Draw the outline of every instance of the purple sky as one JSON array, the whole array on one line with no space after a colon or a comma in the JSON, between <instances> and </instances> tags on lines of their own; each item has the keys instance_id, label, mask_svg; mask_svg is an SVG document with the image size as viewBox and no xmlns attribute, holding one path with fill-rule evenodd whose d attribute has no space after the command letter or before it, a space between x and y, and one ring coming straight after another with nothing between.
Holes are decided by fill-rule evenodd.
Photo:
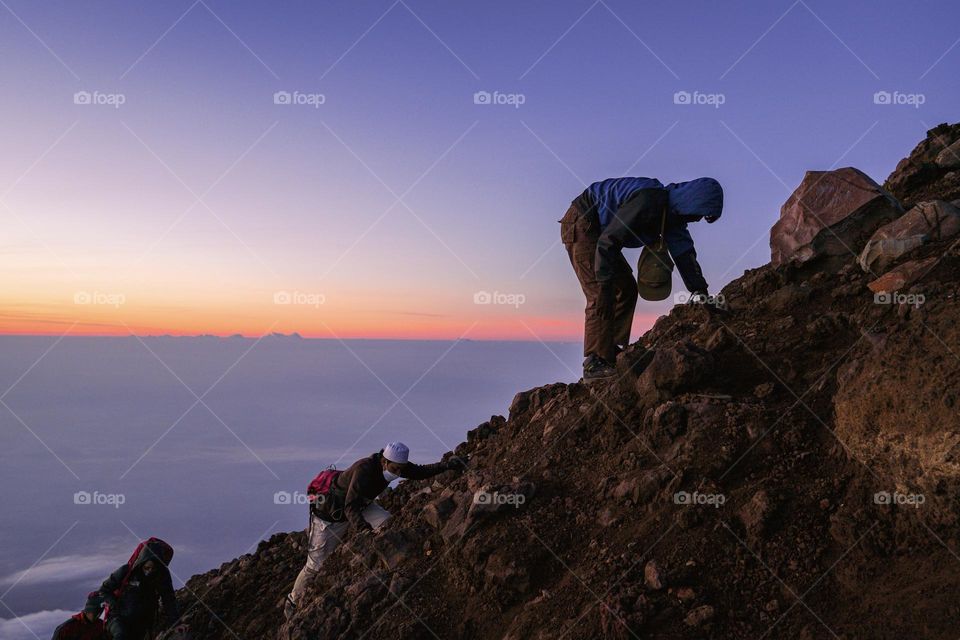
<instances>
[{"instance_id":1,"label":"purple sky","mask_svg":"<svg viewBox=\"0 0 960 640\"><path fill-rule=\"evenodd\" d=\"M619 1L371 2L35 2L4 0L0 4L0 71L4 154L0 158L0 210L5 221L0 260L0 331L14 333L260 333L269 329L307 335L578 339L583 298L558 239L558 219L586 182L627 173L677 181L709 174L721 180L727 193L723 222L691 228L713 289L768 259L767 231L805 170L854 165L881 181L930 126L957 118L957 3L843 2L636 3ZM523 304L475 305L479 291L520 294ZM669 307L663 303L639 308L638 329ZM294 292L306 304L276 305L277 292ZM493 92L504 104L475 104L474 93ZM888 91L905 104L874 104L877 91ZM675 104L674 95L684 91L705 104ZM105 104L74 104L78 90ZM274 104L277 90L304 104ZM94 295L94 304L76 304L83 293Z\"/></svg>"}]
</instances>

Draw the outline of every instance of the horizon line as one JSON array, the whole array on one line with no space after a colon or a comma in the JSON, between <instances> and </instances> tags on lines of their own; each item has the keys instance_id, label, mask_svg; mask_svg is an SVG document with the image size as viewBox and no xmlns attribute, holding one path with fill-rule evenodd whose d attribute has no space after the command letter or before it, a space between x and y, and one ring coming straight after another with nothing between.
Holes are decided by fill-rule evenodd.
<instances>
[{"instance_id":1,"label":"horizon line","mask_svg":"<svg viewBox=\"0 0 960 640\"><path fill-rule=\"evenodd\" d=\"M170 333L154 334L141 334L132 332L124 334L76 334L72 335L54 332L48 333L0 333L0 338L11 337L60 337L64 339L69 338L195 338L240 339L257 340L271 337L310 340L344 341L351 340L428 342L485 342L574 343L581 342L581 338L559 339L547 339L511 338L507 337L495 338L444 338L440 337L432 338L402 337L371 337L357 336L345 337L306 335L302 335L297 332L289 333L271 332L258 335L204 333L200 334L174 334Z\"/></svg>"}]
</instances>

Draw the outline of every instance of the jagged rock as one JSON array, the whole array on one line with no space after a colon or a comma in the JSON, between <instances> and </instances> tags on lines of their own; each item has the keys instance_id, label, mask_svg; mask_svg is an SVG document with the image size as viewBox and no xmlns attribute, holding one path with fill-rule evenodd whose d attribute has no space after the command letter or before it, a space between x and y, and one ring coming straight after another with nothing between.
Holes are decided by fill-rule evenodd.
<instances>
[{"instance_id":1,"label":"jagged rock","mask_svg":"<svg viewBox=\"0 0 960 640\"><path fill-rule=\"evenodd\" d=\"M857 259L863 270L877 274L883 273L898 258L908 252L929 242L949 238L960 232L960 211L950 203L938 200L920 203L898 219L878 229L870 239Z\"/></svg>"},{"instance_id":2,"label":"jagged rock","mask_svg":"<svg viewBox=\"0 0 960 640\"><path fill-rule=\"evenodd\" d=\"M456 508L456 504L451 496L447 495L439 498L425 505L423 509L423 517L426 522L436 529L440 529L443 525L446 519Z\"/></svg>"},{"instance_id":3,"label":"jagged rock","mask_svg":"<svg viewBox=\"0 0 960 640\"><path fill-rule=\"evenodd\" d=\"M630 345L617 355L616 366L619 375L626 375L639 376L649 363L654 354L649 350L640 345Z\"/></svg>"},{"instance_id":4,"label":"jagged rock","mask_svg":"<svg viewBox=\"0 0 960 640\"><path fill-rule=\"evenodd\" d=\"M376 590L383 587L384 581L383 576L375 573L370 573L362 576L362 579L353 582L346 587L345 591L346 595L355 598L364 592L371 589Z\"/></svg>"},{"instance_id":5,"label":"jagged rock","mask_svg":"<svg viewBox=\"0 0 960 640\"><path fill-rule=\"evenodd\" d=\"M623 480L612 489L612 497L617 500L623 500L626 498L636 499L639 494L639 478L635 477L631 477Z\"/></svg>"},{"instance_id":6,"label":"jagged rock","mask_svg":"<svg viewBox=\"0 0 960 640\"><path fill-rule=\"evenodd\" d=\"M709 605L702 605L691 610L684 619L685 624L692 627L698 627L713 619L715 612L713 607Z\"/></svg>"},{"instance_id":7,"label":"jagged rock","mask_svg":"<svg viewBox=\"0 0 960 640\"><path fill-rule=\"evenodd\" d=\"M693 385L703 378L710 369L712 358L710 354L689 341L681 341L670 347L657 350L651 362L637 380L636 389L642 403L648 406L655 406L674 396L680 391Z\"/></svg>"},{"instance_id":8,"label":"jagged rock","mask_svg":"<svg viewBox=\"0 0 960 640\"><path fill-rule=\"evenodd\" d=\"M568 407L561 407L556 411L552 411L552 400L535 413L531 421L541 421L543 425L542 441L546 444L553 435L561 435L567 433L570 428L567 424L567 417L571 412Z\"/></svg>"},{"instance_id":9,"label":"jagged rock","mask_svg":"<svg viewBox=\"0 0 960 640\"><path fill-rule=\"evenodd\" d=\"M946 169L951 169L960 168L960 138L938 154L934 162L940 167Z\"/></svg>"},{"instance_id":10,"label":"jagged rock","mask_svg":"<svg viewBox=\"0 0 960 640\"><path fill-rule=\"evenodd\" d=\"M456 507L450 514L445 525L441 531L441 535L445 541L449 543L463 536L467 531L470 525L467 517L471 506L473 493L469 491L459 493L455 500Z\"/></svg>"},{"instance_id":11,"label":"jagged rock","mask_svg":"<svg viewBox=\"0 0 960 640\"><path fill-rule=\"evenodd\" d=\"M659 590L664 588L666 584L665 577L661 568L655 560L649 560L644 567L644 582L647 587L652 590Z\"/></svg>"},{"instance_id":12,"label":"jagged rock","mask_svg":"<svg viewBox=\"0 0 960 640\"><path fill-rule=\"evenodd\" d=\"M759 490L753 496L750 501L741 508L738 514L746 530L748 540L755 541L762 536L767 525L768 520L773 510L772 502L768 493L764 490Z\"/></svg>"},{"instance_id":13,"label":"jagged rock","mask_svg":"<svg viewBox=\"0 0 960 640\"><path fill-rule=\"evenodd\" d=\"M735 338L725 328L721 327L711 333L705 342L704 347L708 352L712 352L720 350L732 345L736 342Z\"/></svg>"},{"instance_id":14,"label":"jagged rock","mask_svg":"<svg viewBox=\"0 0 960 640\"><path fill-rule=\"evenodd\" d=\"M682 404L673 401L669 401L657 407L654 412L653 417L653 423L656 431L672 438L680 434L685 430L687 413L686 409Z\"/></svg>"},{"instance_id":15,"label":"jagged rock","mask_svg":"<svg viewBox=\"0 0 960 640\"><path fill-rule=\"evenodd\" d=\"M375 537L375 549L378 557L383 566L388 570L392 570L399 566L407 556L414 549L414 545L410 538L402 532L398 531L388 531Z\"/></svg>"},{"instance_id":16,"label":"jagged rock","mask_svg":"<svg viewBox=\"0 0 960 640\"><path fill-rule=\"evenodd\" d=\"M567 385L560 383L552 384L522 392L516 394L509 408L509 416L508 421L513 421L518 417L528 411L536 411L542 407L547 401L559 393L566 389Z\"/></svg>"},{"instance_id":17,"label":"jagged rock","mask_svg":"<svg viewBox=\"0 0 960 640\"><path fill-rule=\"evenodd\" d=\"M754 390L755 397L759 399L763 399L767 397L774 391L775 387L774 383L770 382L760 383Z\"/></svg>"},{"instance_id":18,"label":"jagged rock","mask_svg":"<svg viewBox=\"0 0 960 640\"><path fill-rule=\"evenodd\" d=\"M413 580L404 576L399 573L395 573L392 578L389 584L389 593L395 596L401 597L413 583Z\"/></svg>"},{"instance_id":19,"label":"jagged rock","mask_svg":"<svg viewBox=\"0 0 960 640\"><path fill-rule=\"evenodd\" d=\"M530 399L531 391L524 391L516 394L513 399L508 410L509 420L513 421L520 415L528 410L530 403Z\"/></svg>"},{"instance_id":20,"label":"jagged rock","mask_svg":"<svg viewBox=\"0 0 960 640\"><path fill-rule=\"evenodd\" d=\"M474 429L467 432L467 443L471 443L488 438L497 432L497 430L507 421L502 416L496 415L489 420L479 425Z\"/></svg>"},{"instance_id":21,"label":"jagged rock","mask_svg":"<svg viewBox=\"0 0 960 640\"><path fill-rule=\"evenodd\" d=\"M775 313L779 313L788 312L804 302L808 298L810 294L809 290L803 288L797 284L789 283L769 295L764 301L766 308Z\"/></svg>"},{"instance_id":22,"label":"jagged rock","mask_svg":"<svg viewBox=\"0 0 960 640\"><path fill-rule=\"evenodd\" d=\"M867 175L852 167L829 171L808 171L799 186L782 206L779 220L770 231L771 263L776 266L792 261L805 262L822 255L843 256L858 252L876 228L899 217L903 212L898 202Z\"/></svg>"},{"instance_id":23,"label":"jagged rock","mask_svg":"<svg viewBox=\"0 0 960 640\"><path fill-rule=\"evenodd\" d=\"M675 595L679 601L684 602L689 602L693 601L696 597L696 593L694 589L690 587L682 587L677 590Z\"/></svg>"},{"instance_id":24,"label":"jagged rock","mask_svg":"<svg viewBox=\"0 0 960 640\"><path fill-rule=\"evenodd\" d=\"M619 522L619 519L611 509L605 508L600 511L597 520L598 524L603 527L609 527Z\"/></svg>"},{"instance_id":25,"label":"jagged rock","mask_svg":"<svg viewBox=\"0 0 960 640\"><path fill-rule=\"evenodd\" d=\"M510 557L505 550L498 550L490 555L484 567L484 575L488 583L500 590L507 591L513 596L525 593L530 589L530 576L528 570L514 558Z\"/></svg>"},{"instance_id":26,"label":"jagged rock","mask_svg":"<svg viewBox=\"0 0 960 640\"><path fill-rule=\"evenodd\" d=\"M950 160L951 156L947 151L960 141L960 124L941 124L927 132L926 138L917 145L908 156L902 159L883 185L906 207L911 207L917 203L927 200L941 199L950 201L960 198L960 171L956 171Z\"/></svg>"},{"instance_id":27,"label":"jagged rock","mask_svg":"<svg viewBox=\"0 0 960 640\"><path fill-rule=\"evenodd\" d=\"M939 257L930 257L925 259L909 261L899 265L868 284L869 289L876 294L893 293L901 290L920 279L930 271L939 261Z\"/></svg>"}]
</instances>

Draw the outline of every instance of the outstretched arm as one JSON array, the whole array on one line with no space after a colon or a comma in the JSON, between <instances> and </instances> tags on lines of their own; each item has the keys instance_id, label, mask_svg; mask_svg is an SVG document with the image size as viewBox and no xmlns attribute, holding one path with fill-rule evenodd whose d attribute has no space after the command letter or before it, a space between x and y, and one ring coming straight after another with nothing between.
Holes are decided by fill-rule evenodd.
<instances>
[{"instance_id":1,"label":"outstretched arm","mask_svg":"<svg viewBox=\"0 0 960 640\"><path fill-rule=\"evenodd\" d=\"M687 290L693 293L697 293L708 294L708 284L703 275L702 270L697 258L695 249L692 247L687 251L673 257L675 264Z\"/></svg>"},{"instance_id":2,"label":"outstretched arm","mask_svg":"<svg viewBox=\"0 0 960 640\"><path fill-rule=\"evenodd\" d=\"M99 591L105 605L112 609L117 607L116 599L114 592L119 589L128 570L128 566L125 564L112 573L102 584Z\"/></svg>"},{"instance_id":3,"label":"outstretched arm","mask_svg":"<svg viewBox=\"0 0 960 640\"><path fill-rule=\"evenodd\" d=\"M411 463L406 465L401 475L403 478L416 480L429 478L446 471L452 467L446 462L440 462L432 464L424 465L419 465Z\"/></svg>"}]
</instances>

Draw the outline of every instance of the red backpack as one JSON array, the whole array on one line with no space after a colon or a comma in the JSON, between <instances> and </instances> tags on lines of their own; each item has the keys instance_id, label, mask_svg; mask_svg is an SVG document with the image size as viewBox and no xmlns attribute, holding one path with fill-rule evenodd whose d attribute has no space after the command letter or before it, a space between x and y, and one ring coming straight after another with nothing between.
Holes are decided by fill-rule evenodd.
<instances>
[{"instance_id":1,"label":"red backpack","mask_svg":"<svg viewBox=\"0 0 960 640\"><path fill-rule=\"evenodd\" d=\"M312 505L318 502L317 498L329 494L333 487L335 481L342 471L328 468L319 473L308 486L307 491L308 500Z\"/></svg>"},{"instance_id":2,"label":"red backpack","mask_svg":"<svg viewBox=\"0 0 960 640\"><path fill-rule=\"evenodd\" d=\"M167 567L172 560L174 553L173 547L161 539L155 537L152 537L139 543L127 563L127 570L119 588L115 590L113 594L115 598L119 598L122 594L128 583L132 575L135 563L145 547L149 548L154 557ZM109 606L104 606L104 619L109 612Z\"/></svg>"}]
</instances>

